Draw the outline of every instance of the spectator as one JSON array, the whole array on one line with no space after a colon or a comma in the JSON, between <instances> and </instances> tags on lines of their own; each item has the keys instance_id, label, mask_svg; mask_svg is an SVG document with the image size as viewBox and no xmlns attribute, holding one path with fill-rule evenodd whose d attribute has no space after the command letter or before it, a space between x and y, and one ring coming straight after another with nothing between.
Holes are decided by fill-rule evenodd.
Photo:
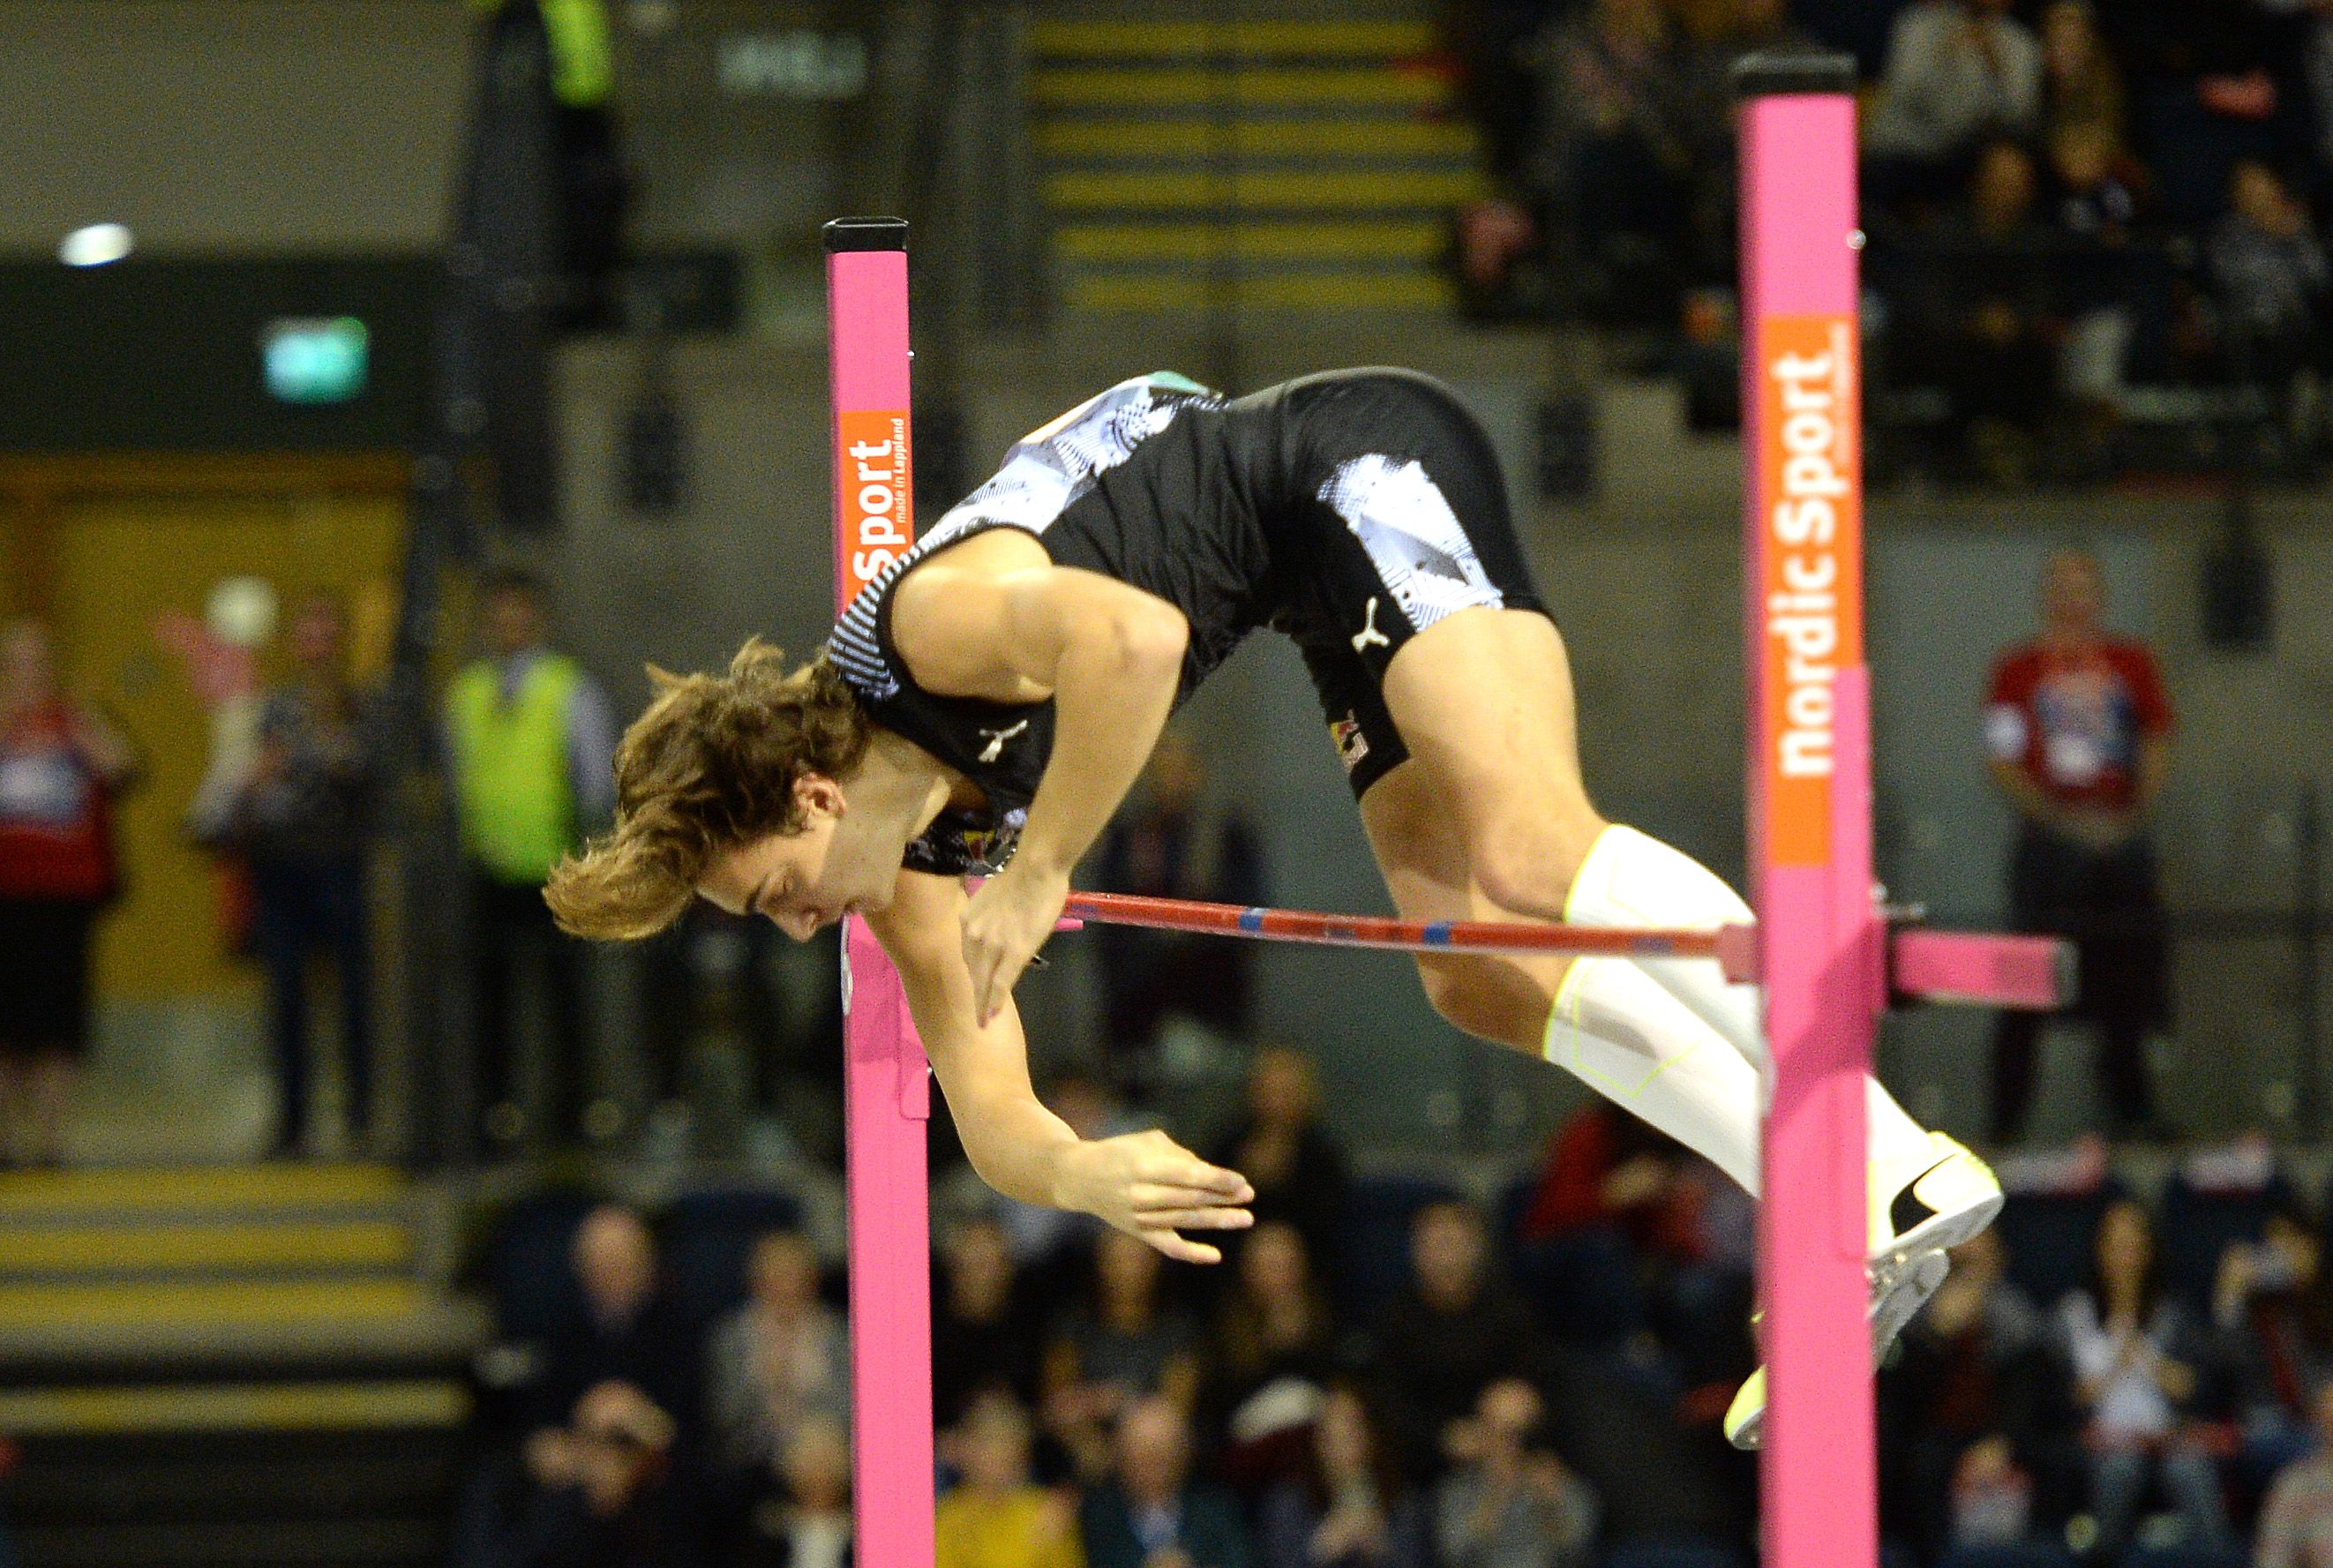
<instances>
[{"instance_id":1,"label":"spectator","mask_svg":"<svg viewBox=\"0 0 2333 1568\"><path fill-rule=\"evenodd\" d=\"M1924 1312L1904 1331L1902 1357L1888 1378L1889 1426L1898 1433L1882 1450L1900 1454L1911 1531L1925 1560L1934 1560L1952 1546L2019 1540L2071 1512L2076 1459L2070 1435L2074 1419L2069 1372L2056 1353L2042 1313L2005 1274L2007 1254L1997 1231L1988 1230L1953 1250L1953 1270Z\"/></svg>"},{"instance_id":2,"label":"spectator","mask_svg":"<svg viewBox=\"0 0 2333 1568\"><path fill-rule=\"evenodd\" d=\"M120 872L112 825L114 801L133 784L138 771L131 747L110 720L60 690L48 633L36 620L21 620L0 625L0 994L8 999L0 1009L0 1164L53 1166L62 1162L63 1122L72 1079L89 1044L91 938L97 917L120 892Z\"/></svg>"},{"instance_id":3,"label":"spectator","mask_svg":"<svg viewBox=\"0 0 2333 1568\"><path fill-rule=\"evenodd\" d=\"M1311 1257L1325 1269L1333 1265L1347 1200L1348 1164L1342 1144L1320 1121L1317 1068L1310 1056L1291 1046L1267 1046L1258 1049L1249 1072L1247 1112L1243 1121L1215 1148L1214 1160L1245 1175L1255 1191L1251 1208L1258 1223L1283 1220L1300 1232Z\"/></svg>"},{"instance_id":4,"label":"spectator","mask_svg":"<svg viewBox=\"0 0 2333 1568\"><path fill-rule=\"evenodd\" d=\"M705 1561L697 1536L699 1515L688 1502L671 1460L678 1431L673 1419L636 1387L612 1380L590 1389L575 1406L571 1427L540 1431L527 1446L527 1469L537 1488L502 1560L514 1568L687 1568Z\"/></svg>"},{"instance_id":5,"label":"spectator","mask_svg":"<svg viewBox=\"0 0 2333 1568\"><path fill-rule=\"evenodd\" d=\"M2310 1393L2333 1380L2333 1278L2324 1267L2320 1236L2302 1215L2282 1209L2267 1218L2260 1243L2232 1242L2223 1250L2213 1290L2213 1323L2226 1342L2223 1359L2234 1379L2232 1401L2240 1433L2239 1458L2249 1478L2262 1479L2312 1448L2317 1438Z\"/></svg>"},{"instance_id":6,"label":"spectator","mask_svg":"<svg viewBox=\"0 0 2333 1568\"><path fill-rule=\"evenodd\" d=\"M2217 1546L2227 1534L2216 1466L2187 1420L2201 1390L2200 1358L2210 1347L2180 1303L2162 1293L2149 1223L2144 1208L2126 1198L2107 1207L2095 1242L2092 1284L2068 1295L2057 1314L2077 1381L2098 1561L2114 1563L2129 1544L2150 1480L2158 1480L2185 1525L2190 1544Z\"/></svg>"},{"instance_id":7,"label":"spectator","mask_svg":"<svg viewBox=\"0 0 2333 1568\"><path fill-rule=\"evenodd\" d=\"M1581 1568L1598 1529L1599 1507L1594 1493L1536 1438L1544 1409L1536 1389L1521 1379L1507 1379L1483 1390L1474 1416L1454 1429L1450 1443L1458 1464L1442 1482L1437 1497L1439 1560L1444 1568Z\"/></svg>"},{"instance_id":8,"label":"spectator","mask_svg":"<svg viewBox=\"0 0 2333 1568\"><path fill-rule=\"evenodd\" d=\"M1086 1260L1089 1246L1102 1227L1090 1216L1004 1198L995 1207L1011 1245L1013 1258L1030 1282L1032 1293L1042 1297L1060 1284L1061 1295L1075 1288L1073 1283L1055 1276L1074 1274ZM1132 1119L1106 1082L1071 1067L1053 1073L1040 1088L1040 1099L1083 1140L1093 1140L1142 1130L1146 1124Z\"/></svg>"},{"instance_id":9,"label":"spectator","mask_svg":"<svg viewBox=\"0 0 2333 1568\"><path fill-rule=\"evenodd\" d=\"M2246 383L2258 384L2280 399L2299 370L2325 368L2328 302L2333 302L2333 272L2304 205L2289 192L2276 172L2262 162L2249 160L2237 164L2230 179L2228 209L2210 235L2210 269L2222 309L2223 346L2235 376Z\"/></svg>"},{"instance_id":10,"label":"spectator","mask_svg":"<svg viewBox=\"0 0 2333 1568\"><path fill-rule=\"evenodd\" d=\"M1983 149L1970 181L1967 206L1950 233L1944 284L1951 304L1945 369L1955 419L1981 473L1998 484L2023 484L2035 460L2040 427L2049 412L2056 377L2050 233L2040 215L2036 169L2030 156L2016 143L1998 140Z\"/></svg>"},{"instance_id":11,"label":"spectator","mask_svg":"<svg viewBox=\"0 0 2333 1568\"><path fill-rule=\"evenodd\" d=\"M1191 1409L1199 1387L1199 1328L1187 1312L1162 1301L1162 1256L1140 1239L1105 1228L1096 1241L1088 1300L1058 1323L1047 1352L1044 1378L1049 1424L1087 1474L1105 1460L1103 1431L1137 1400L1158 1396L1183 1411Z\"/></svg>"},{"instance_id":12,"label":"spectator","mask_svg":"<svg viewBox=\"0 0 2333 1568\"><path fill-rule=\"evenodd\" d=\"M1477 1208L1452 1199L1427 1205L1418 1211L1412 1224L1413 1285L1378 1314L1374 1357L1390 1397L1406 1463L1414 1474L1432 1474L1448 1427L1473 1411L1483 1390L1493 1382L1526 1374L1533 1361L1533 1323L1519 1299L1492 1277L1486 1226Z\"/></svg>"},{"instance_id":13,"label":"spectator","mask_svg":"<svg viewBox=\"0 0 2333 1568\"><path fill-rule=\"evenodd\" d=\"M849 1568L852 1561L851 1460L849 1437L840 1420L821 1414L805 1419L789 1437L782 1450L763 1472L767 1481L746 1512L738 1548L727 1562L735 1568Z\"/></svg>"},{"instance_id":14,"label":"spectator","mask_svg":"<svg viewBox=\"0 0 2333 1568\"><path fill-rule=\"evenodd\" d=\"M1226 1421L1233 1444L1225 1463L1228 1477L1246 1494L1301 1466L1321 1391L1332 1371L1334 1329L1326 1301L1312 1275L1301 1235L1283 1221L1261 1223L1241 1244L1235 1255L1235 1275L1217 1310L1205 1403L1211 1416Z\"/></svg>"},{"instance_id":15,"label":"spectator","mask_svg":"<svg viewBox=\"0 0 2333 1568\"><path fill-rule=\"evenodd\" d=\"M537 1426L560 1425L585 1392L607 1380L629 1383L686 1426L695 1412L696 1384L688 1340L660 1283L655 1243L638 1215L618 1204L606 1204L590 1212L575 1232L570 1257L582 1302L582 1316L545 1346L543 1368L537 1383Z\"/></svg>"},{"instance_id":16,"label":"spectator","mask_svg":"<svg viewBox=\"0 0 2333 1568\"><path fill-rule=\"evenodd\" d=\"M532 948L542 956L552 1102L538 1129L555 1140L578 1140L585 1133L582 1098L590 1066L585 1052L583 945L556 929L542 891L551 868L612 814L614 732L608 699L575 661L546 645L542 591L523 572L504 571L485 584L481 616L485 654L457 675L447 695L446 719L453 784L469 873L475 962L475 1039L487 1097L484 1133L493 1148L517 1146L531 1128L514 1069L513 986L522 951Z\"/></svg>"},{"instance_id":17,"label":"spectator","mask_svg":"<svg viewBox=\"0 0 2333 1568\"><path fill-rule=\"evenodd\" d=\"M1327 1303L1311 1270L1301 1233L1284 1221L1263 1221L1238 1246L1234 1280L1218 1310L1213 1367L1236 1401L1282 1377L1294 1377L1318 1383L1328 1376L1334 1332Z\"/></svg>"},{"instance_id":18,"label":"spectator","mask_svg":"<svg viewBox=\"0 0 2333 1568\"><path fill-rule=\"evenodd\" d=\"M2011 0L1915 0L1896 18L1867 137L1872 165L1867 176L1875 195L1885 200L1940 195L1987 139L2031 134L2040 113L2044 65L2040 43L2011 13Z\"/></svg>"},{"instance_id":19,"label":"spectator","mask_svg":"<svg viewBox=\"0 0 2333 1568\"><path fill-rule=\"evenodd\" d=\"M2076 122L2053 130L2046 141L2050 168L2058 192L2056 225L2069 238L2095 246L2116 246L2129 240L2141 216L2141 176L2118 149L2110 134L2096 124ZM2093 265L2096 257L2083 256L2084 265Z\"/></svg>"},{"instance_id":20,"label":"spectator","mask_svg":"<svg viewBox=\"0 0 2333 1568\"><path fill-rule=\"evenodd\" d=\"M935 1399L937 1419L949 1426L965 1419L978 1395L1002 1391L1024 1403L1036 1398L1040 1358L1039 1337L1024 1299L1003 1227L993 1217L978 1217L954 1227L946 1239L943 1284L935 1304Z\"/></svg>"},{"instance_id":21,"label":"spectator","mask_svg":"<svg viewBox=\"0 0 2333 1568\"><path fill-rule=\"evenodd\" d=\"M1032 1427L1026 1410L1007 1394L991 1391L975 1398L947 1446L962 1479L939 1500L936 1518L936 1568L1085 1568L1073 1501L1064 1495L1033 1484L1031 1475Z\"/></svg>"},{"instance_id":22,"label":"spectator","mask_svg":"<svg viewBox=\"0 0 2333 1568\"><path fill-rule=\"evenodd\" d=\"M2127 249L2141 218L2140 175L2135 165L2120 152L2114 133L2098 122L2077 120L2052 128L2046 149L2057 192L2056 224L2068 250L2061 271L2063 312L2069 318L2058 358L2061 389L2083 416L2083 429L2094 450L2118 420L2134 327L2133 299L2137 284Z\"/></svg>"},{"instance_id":23,"label":"spectator","mask_svg":"<svg viewBox=\"0 0 2333 1568\"><path fill-rule=\"evenodd\" d=\"M2154 1112L2144 1053L2145 1033L2168 1016L2165 935L2146 820L2167 774L2173 712L2155 657L2144 643L2104 631L2105 582L2099 562L2083 549L2053 553L2042 574L2042 635L2002 654L1992 673L1984 730L1992 775L2021 819L2009 879L2010 916L2019 930L2066 936L2078 943L2081 989L2072 1012L2098 1029L2098 1071L2118 1125L2127 1131L2149 1127ZM1996 1023L1992 1128L1995 1140L2015 1140L2025 1128L2042 1014L2004 1011Z\"/></svg>"},{"instance_id":24,"label":"spectator","mask_svg":"<svg viewBox=\"0 0 2333 1568\"><path fill-rule=\"evenodd\" d=\"M2121 74L2101 35L2091 0L2051 0L2040 14L2042 69L2042 101L2040 127L2045 139L2052 143L2069 131L2081 131L2101 142L2110 157L2122 152L2127 139L2127 105Z\"/></svg>"},{"instance_id":25,"label":"spectator","mask_svg":"<svg viewBox=\"0 0 2333 1568\"><path fill-rule=\"evenodd\" d=\"M796 1232L779 1230L763 1235L753 1248L748 1269L750 1298L715 1325L707 1344L707 1409L716 1457L734 1467L765 1467L784 1453L791 1434L813 1415L845 1420L850 1408L850 1360L847 1327L840 1313L821 1301L818 1261L808 1241Z\"/></svg>"},{"instance_id":26,"label":"spectator","mask_svg":"<svg viewBox=\"0 0 2333 1568\"><path fill-rule=\"evenodd\" d=\"M1126 894L1253 905L1268 902L1258 836L1243 816L1211 796L1202 755L1183 731L1170 728L1162 735L1145 774L1137 806L1115 819L1099 849L1101 886ZM1163 1021L1176 1015L1198 1023L1227 1040L1244 1040L1250 1032L1252 951L1195 935L1109 926L1096 933L1108 1011L1108 1044L1132 1082L1146 1082L1154 1075L1152 1059Z\"/></svg>"},{"instance_id":27,"label":"spectator","mask_svg":"<svg viewBox=\"0 0 2333 1568\"><path fill-rule=\"evenodd\" d=\"M2318 1447L2312 1455L2294 1461L2278 1475L2261 1510L2253 1563L2255 1568L2333 1568L2333 1383L2325 1383L2315 1390L2311 1407Z\"/></svg>"},{"instance_id":28,"label":"spectator","mask_svg":"<svg viewBox=\"0 0 2333 1568\"><path fill-rule=\"evenodd\" d=\"M1145 1398L1127 1406L1115 1432L1115 1476L1088 1494L1080 1509L1080 1529L1089 1568L1247 1568L1251 1554L1247 1534L1234 1499L1218 1486L1190 1481L1190 1434L1183 1408L1165 1398Z\"/></svg>"},{"instance_id":29,"label":"spectator","mask_svg":"<svg viewBox=\"0 0 2333 1568\"><path fill-rule=\"evenodd\" d=\"M1430 1568L1434 1561L1432 1524L1426 1500L1407 1483L1365 1400L1349 1385L1330 1390L1311 1429L1305 1464L1298 1475L1279 1482L1265 1495L1260 1511L1257 1543L1260 1568Z\"/></svg>"},{"instance_id":30,"label":"spectator","mask_svg":"<svg viewBox=\"0 0 2333 1568\"><path fill-rule=\"evenodd\" d=\"M348 667L345 613L337 599L317 593L298 606L288 628L293 678L261 697L253 765L226 806L224 845L236 851L248 869L254 902L254 946L267 971L278 1096L276 1153L296 1154L308 1120L310 963L318 954L331 960L337 986L346 1121L350 1137L360 1142L369 1123L371 1041L366 861L372 792L378 775L377 740Z\"/></svg>"},{"instance_id":31,"label":"spectator","mask_svg":"<svg viewBox=\"0 0 2333 1568\"><path fill-rule=\"evenodd\" d=\"M1541 44L1535 149L1530 159L1532 183L1555 215L1550 226L1569 239L1574 268L1588 275L1586 286L1600 313L1628 324L1666 323L1672 315L1688 245L1687 226L1696 147L1711 131L1696 119L1695 82L1687 57L1659 0L1593 0L1574 17L1550 31Z\"/></svg>"}]
</instances>

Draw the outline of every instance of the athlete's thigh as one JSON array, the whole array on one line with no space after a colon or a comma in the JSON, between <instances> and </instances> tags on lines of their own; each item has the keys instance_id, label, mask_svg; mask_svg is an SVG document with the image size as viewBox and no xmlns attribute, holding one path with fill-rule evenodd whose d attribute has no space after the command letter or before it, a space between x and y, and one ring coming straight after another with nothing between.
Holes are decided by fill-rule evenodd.
<instances>
[{"instance_id":1,"label":"athlete's thigh","mask_svg":"<svg viewBox=\"0 0 2333 1568\"><path fill-rule=\"evenodd\" d=\"M1550 899L1559 904L1578 865L1605 824L1589 803L1580 779L1573 695L1568 658L1553 620L1537 611L1468 608L1442 618L1410 637L1389 662L1382 685L1383 701L1407 750L1461 822L1476 880L1493 888L1510 908L1544 909ZM1520 899L1508 890L1515 880L1489 862L1498 855L1528 859L1542 886Z\"/></svg>"},{"instance_id":2,"label":"athlete's thigh","mask_svg":"<svg viewBox=\"0 0 2333 1568\"><path fill-rule=\"evenodd\" d=\"M1397 765L1375 781L1359 801L1363 825L1390 895L1402 918L1417 920L1515 921L1518 918L1493 903L1472 879L1466 843L1426 769L1413 760ZM1547 1018L1567 963L1559 957L1422 955L1417 960L1422 983L1438 1012L1455 1025L1480 1037L1538 1055Z\"/></svg>"}]
</instances>

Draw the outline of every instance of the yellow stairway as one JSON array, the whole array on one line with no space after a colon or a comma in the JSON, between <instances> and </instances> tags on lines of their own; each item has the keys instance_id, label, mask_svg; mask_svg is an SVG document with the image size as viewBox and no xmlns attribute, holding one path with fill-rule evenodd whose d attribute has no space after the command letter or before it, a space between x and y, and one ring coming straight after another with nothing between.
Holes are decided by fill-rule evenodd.
<instances>
[{"instance_id":1,"label":"yellow stairway","mask_svg":"<svg viewBox=\"0 0 2333 1568\"><path fill-rule=\"evenodd\" d=\"M9 1509L28 1563L187 1568L199 1563L419 1563L439 1552L456 1435L469 1414L465 1364L484 1330L480 1313L429 1279L418 1237L424 1198L399 1171L365 1165L283 1165L10 1174L0 1180L0 1431L24 1448Z\"/></svg>"},{"instance_id":2,"label":"yellow stairway","mask_svg":"<svg viewBox=\"0 0 2333 1568\"><path fill-rule=\"evenodd\" d=\"M1215 307L1307 311L1445 311L1454 293L1441 266L1452 209L1483 192L1476 136L1457 108L1428 23L1300 14L1233 20L1159 20L1054 10L1032 24L1031 111L1058 299L1071 311L1185 311Z\"/></svg>"}]
</instances>

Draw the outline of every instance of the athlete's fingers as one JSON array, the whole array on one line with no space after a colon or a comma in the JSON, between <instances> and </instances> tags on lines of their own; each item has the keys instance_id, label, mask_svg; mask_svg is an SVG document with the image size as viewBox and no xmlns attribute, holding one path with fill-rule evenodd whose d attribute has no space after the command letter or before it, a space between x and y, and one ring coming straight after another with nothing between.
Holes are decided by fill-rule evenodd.
<instances>
[{"instance_id":1,"label":"athlete's fingers","mask_svg":"<svg viewBox=\"0 0 2333 1568\"><path fill-rule=\"evenodd\" d=\"M1138 1232L1139 1237L1169 1258L1188 1263L1205 1265L1219 1263L1222 1259L1222 1253L1215 1246L1188 1240L1171 1229L1144 1227Z\"/></svg>"},{"instance_id":2,"label":"athlete's fingers","mask_svg":"<svg viewBox=\"0 0 2333 1568\"><path fill-rule=\"evenodd\" d=\"M1182 1208L1243 1207L1250 1199L1220 1193L1208 1188L1172 1183L1138 1182L1128 1189L1127 1198L1129 1208L1138 1215L1147 1216L1161 1210Z\"/></svg>"},{"instance_id":3,"label":"athlete's fingers","mask_svg":"<svg viewBox=\"0 0 2333 1568\"><path fill-rule=\"evenodd\" d=\"M1147 1212L1137 1211L1137 1223L1146 1227L1230 1231L1253 1228L1254 1222L1252 1213L1244 1208L1223 1207L1189 1207Z\"/></svg>"},{"instance_id":4,"label":"athlete's fingers","mask_svg":"<svg viewBox=\"0 0 2333 1568\"><path fill-rule=\"evenodd\" d=\"M1239 1203L1248 1201L1253 1195L1249 1184L1236 1172L1212 1165L1178 1149L1172 1154L1157 1156L1145 1162L1138 1174L1139 1179L1157 1185L1181 1188L1198 1192L1217 1195Z\"/></svg>"}]
</instances>

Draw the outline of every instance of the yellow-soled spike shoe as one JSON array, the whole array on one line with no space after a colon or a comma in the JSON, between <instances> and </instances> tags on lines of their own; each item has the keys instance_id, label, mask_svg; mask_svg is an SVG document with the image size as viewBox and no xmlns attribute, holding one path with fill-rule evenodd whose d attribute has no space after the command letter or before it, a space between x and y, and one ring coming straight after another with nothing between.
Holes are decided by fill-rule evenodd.
<instances>
[{"instance_id":1,"label":"yellow-soled spike shoe","mask_svg":"<svg viewBox=\"0 0 2333 1568\"><path fill-rule=\"evenodd\" d=\"M1944 1281L1950 1268L1946 1250L1980 1233L1997 1217L2003 1201L1998 1180L1982 1159L1949 1136L1930 1132L1931 1163L1906 1180L1892 1181L1875 1170L1872 1195L1872 1249L1866 1267L1871 1293L1869 1316L1875 1365ZM1728 1441L1740 1449L1758 1447L1766 1405L1766 1372L1762 1366L1740 1388L1724 1418L1723 1429Z\"/></svg>"},{"instance_id":2,"label":"yellow-soled spike shoe","mask_svg":"<svg viewBox=\"0 0 2333 1568\"><path fill-rule=\"evenodd\" d=\"M1766 1404L1767 1371L1762 1364L1741 1386L1724 1415L1723 1428L1727 1441L1738 1449L1753 1450L1759 1446Z\"/></svg>"}]
</instances>

